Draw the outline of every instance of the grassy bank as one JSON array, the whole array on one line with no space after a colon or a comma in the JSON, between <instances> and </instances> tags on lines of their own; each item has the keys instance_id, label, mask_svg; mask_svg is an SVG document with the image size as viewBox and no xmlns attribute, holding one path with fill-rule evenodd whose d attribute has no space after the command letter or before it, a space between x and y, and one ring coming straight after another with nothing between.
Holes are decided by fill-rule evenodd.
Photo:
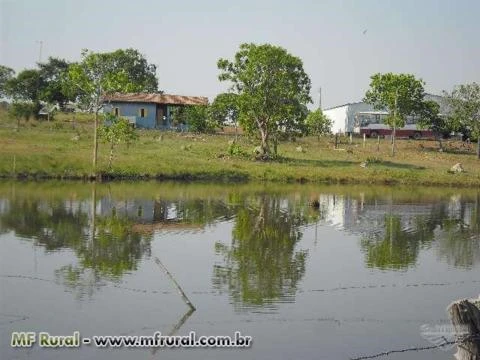
<instances>
[{"instance_id":1,"label":"grassy bank","mask_svg":"<svg viewBox=\"0 0 480 360\"><path fill-rule=\"evenodd\" d=\"M240 138L238 151L232 155L228 150L232 135L200 135L153 131L139 131L139 141L128 149L124 144L117 148L115 160L112 169L108 168L108 145L100 144L98 169L104 178L180 179L218 181L242 181L255 180L285 182L313 182L471 186L480 186L480 162L475 159L474 146L452 141L446 143L446 151L439 153L436 142L429 140L398 140L398 155L393 158L389 155L390 145L388 139L381 139L379 152L376 140L368 140L364 146L362 139L355 139L351 145L343 138L338 149L334 149L334 138L325 138L318 141L313 137L279 144L279 160L265 162L252 160L252 150L255 144L245 137ZM71 115L61 115L53 122L22 122L20 128L16 129L16 123L2 118L0 126L0 177L82 179L91 174L92 128L88 117L78 116L73 123ZM461 162L466 172L455 174L447 173L452 165ZM364 161L368 162L366 169L359 165Z\"/></svg>"}]
</instances>

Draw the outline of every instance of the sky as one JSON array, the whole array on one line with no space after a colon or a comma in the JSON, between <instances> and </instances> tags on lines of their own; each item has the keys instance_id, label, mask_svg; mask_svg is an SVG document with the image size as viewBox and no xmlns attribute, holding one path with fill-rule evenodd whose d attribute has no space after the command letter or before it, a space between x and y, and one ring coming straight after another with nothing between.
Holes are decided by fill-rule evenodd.
<instances>
[{"instance_id":1,"label":"sky","mask_svg":"<svg viewBox=\"0 0 480 360\"><path fill-rule=\"evenodd\" d=\"M218 70L216 64L219 58L232 59L241 43L268 43L284 47L291 54L301 58L312 83L313 108L318 106L320 86L322 90L322 107L326 108L350 102L361 101L369 85L371 75L378 72L410 73L424 80L426 92L440 94L444 90L450 91L455 85L480 81L480 20L480 1L476 0L297 0L293 1L273 0L156 0L152 1L96 0L0 0L0 63L17 71L34 67L40 56L43 61L52 56L78 62L82 48L102 52L125 48L137 48L150 62L156 65L160 89L168 93L186 95L207 96L212 100L219 93L228 90L228 84L218 81Z\"/></svg>"}]
</instances>

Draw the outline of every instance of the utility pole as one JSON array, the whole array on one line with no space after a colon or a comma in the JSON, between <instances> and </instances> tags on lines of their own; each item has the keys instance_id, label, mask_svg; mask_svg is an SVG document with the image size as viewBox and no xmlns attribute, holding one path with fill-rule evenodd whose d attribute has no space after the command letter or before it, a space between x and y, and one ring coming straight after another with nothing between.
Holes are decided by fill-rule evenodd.
<instances>
[{"instance_id":1,"label":"utility pole","mask_svg":"<svg viewBox=\"0 0 480 360\"><path fill-rule=\"evenodd\" d=\"M322 109L322 89L320 86L319 91L319 107L318 107L321 111Z\"/></svg>"},{"instance_id":2,"label":"utility pole","mask_svg":"<svg viewBox=\"0 0 480 360\"><path fill-rule=\"evenodd\" d=\"M39 43L39 54L38 61L40 64L42 59L42 55L43 41L42 40L39 40L35 42Z\"/></svg>"}]
</instances>

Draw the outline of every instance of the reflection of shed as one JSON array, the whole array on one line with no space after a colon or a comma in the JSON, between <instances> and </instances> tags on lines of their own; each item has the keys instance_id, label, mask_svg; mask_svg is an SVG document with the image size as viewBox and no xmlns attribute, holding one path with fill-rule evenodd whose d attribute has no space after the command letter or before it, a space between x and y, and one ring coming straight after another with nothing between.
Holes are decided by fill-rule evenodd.
<instances>
[{"instance_id":1,"label":"reflection of shed","mask_svg":"<svg viewBox=\"0 0 480 360\"><path fill-rule=\"evenodd\" d=\"M348 196L340 196L332 194L321 194L319 200L321 209L325 210L325 222L331 224L348 232L354 234L372 234L384 232L385 215L391 215L398 216L404 228L407 229L411 227L412 220L418 216L430 216L436 205L431 203L392 201L394 200L386 199L365 200L362 195L357 198Z\"/></svg>"},{"instance_id":2,"label":"reflection of shed","mask_svg":"<svg viewBox=\"0 0 480 360\"><path fill-rule=\"evenodd\" d=\"M204 97L188 96L161 94L133 93L127 93L125 94L116 94L106 97L104 111L112 113L117 116L125 117L138 128L157 129L170 129L172 126L172 109L176 107L193 106L203 106L208 104L208 98Z\"/></svg>"},{"instance_id":3,"label":"reflection of shed","mask_svg":"<svg viewBox=\"0 0 480 360\"><path fill-rule=\"evenodd\" d=\"M363 112L374 111L373 106L362 102L358 102L354 103L350 103L338 106L323 110L323 112L332 122L332 129L331 129L333 133L349 133L354 131L355 123L355 117L358 112Z\"/></svg>"}]
</instances>

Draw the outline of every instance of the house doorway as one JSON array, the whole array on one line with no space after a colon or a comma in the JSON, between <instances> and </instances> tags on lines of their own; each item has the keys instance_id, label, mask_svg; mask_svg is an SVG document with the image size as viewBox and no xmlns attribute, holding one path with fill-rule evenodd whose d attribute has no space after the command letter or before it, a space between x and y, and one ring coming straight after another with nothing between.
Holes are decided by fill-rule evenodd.
<instances>
[{"instance_id":1,"label":"house doorway","mask_svg":"<svg viewBox=\"0 0 480 360\"><path fill-rule=\"evenodd\" d=\"M156 111L156 126L157 128L161 128L165 126L164 121L165 112L163 107L161 106L157 106Z\"/></svg>"}]
</instances>

